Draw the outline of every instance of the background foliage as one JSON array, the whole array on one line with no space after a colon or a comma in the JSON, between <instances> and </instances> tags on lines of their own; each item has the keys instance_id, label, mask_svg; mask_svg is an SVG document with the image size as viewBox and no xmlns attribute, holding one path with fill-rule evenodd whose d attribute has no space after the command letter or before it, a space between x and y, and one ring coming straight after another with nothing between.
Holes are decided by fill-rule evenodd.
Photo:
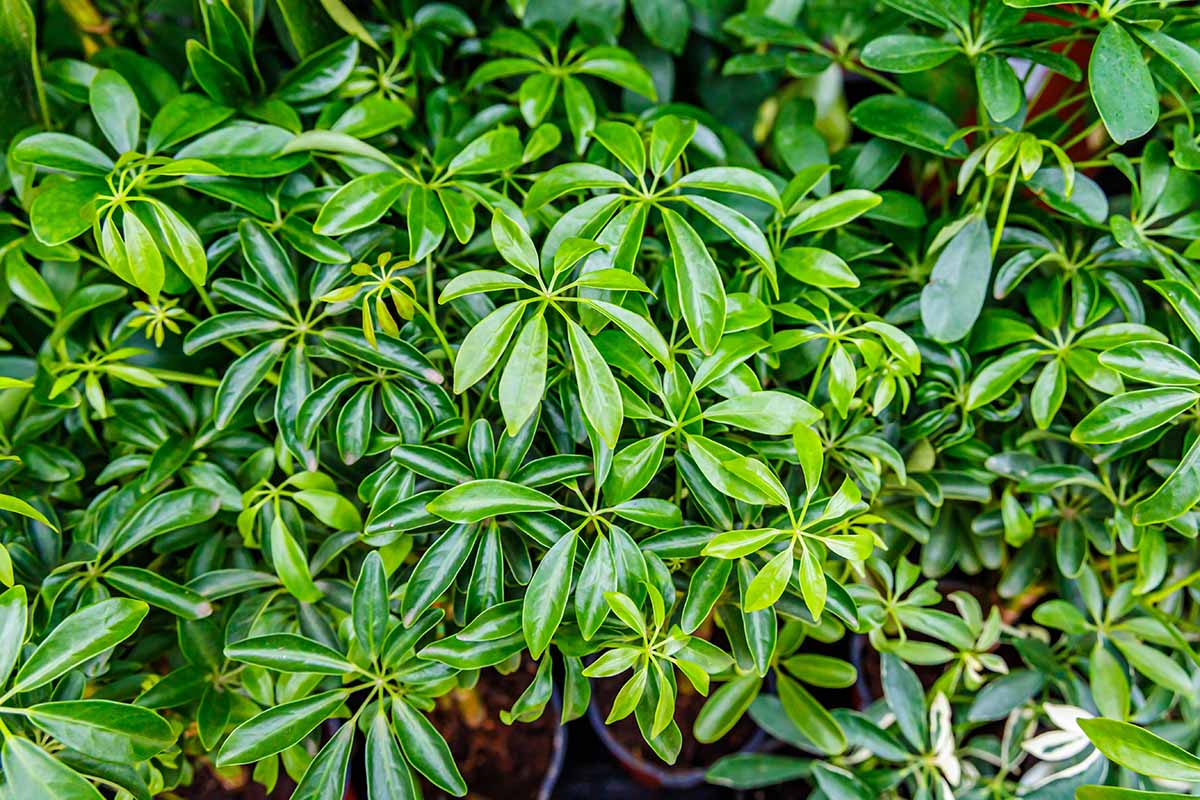
<instances>
[{"instance_id":1,"label":"background foliage","mask_svg":"<svg viewBox=\"0 0 1200 800\"><path fill-rule=\"evenodd\" d=\"M1192 3L929 0L651 0L485 4L255 0L1 2L3 207L0 217L0 480L0 727L5 797L143 798L185 787L203 770L298 781L295 798L340 798L352 752L363 749L370 798L417 797L418 777L455 796L468 789L428 713L447 692L533 659L537 675L503 722L537 720L558 683L564 722L588 709L591 677L622 681L607 720L632 717L659 758L674 763L685 736L716 742L747 714L790 754L735 753L710 769L710 781L746 788L800 779L815 798L1085 798L1182 797L1200 778L1197 666L1200 468L1200 212L1199 21ZM708 697L691 731L674 720L681 692ZM844 689L856 684L880 698L851 708Z\"/></svg>"}]
</instances>

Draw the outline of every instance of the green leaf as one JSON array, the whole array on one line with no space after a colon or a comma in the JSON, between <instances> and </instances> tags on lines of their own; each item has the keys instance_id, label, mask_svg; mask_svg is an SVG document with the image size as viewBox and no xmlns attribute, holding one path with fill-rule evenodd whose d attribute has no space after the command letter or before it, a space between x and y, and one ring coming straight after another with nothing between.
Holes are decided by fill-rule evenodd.
<instances>
[{"instance_id":1,"label":"green leaf","mask_svg":"<svg viewBox=\"0 0 1200 800\"><path fill-rule=\"evenodd\" d=\"M1141 774L1160 779L1200 783L1200 758L1140 727L1123 721L1099 718L1078 720L1079 726L1096 747L1108 758L1118 764Z\"/></svg>"},{"instance_id":2,"label":"green leaf","mask_svg":"<svg viewBox=\"0 0 1200 800\"><path fill-rule=\"evenodd\" d=\"M503 126L487 133L471 142L451 160L446 169L448 174L477 174L503 170L520 164L522 152L521 143L515 127Z\"/></svg>"},{"instance_id":3,"label":"green leaf","mask_svg":"<svg viewBox=\"0 0 1200 800\"><path fill-rule=\"evenodd\" d=\"M129 271L133 279L132 283L148 295L152 302L156 302L165 282L165 270L162 256L147 225L130 208L124 212L122 232Z\"/></svg>"},{"instance_id":4,"label":"green leaf","mask_svg":"<svg viewBox=\"0 0 1200 800\"><path fill-rule=\"evenodd\" d=\"M1035 383L1030 395L1030 406L1036 425L1044 430L1049 427L1062 404L1067 388L1067 371L1061 360L1055 358L1045 364Z\"/></svg>"},{"instance_id":5,"label":"green leaf","mask_svg":"<svg viewBox=\"0 0 1200 800\"><path fill-rule=\"evenodd\" d=\"M152 119L146 140L146 149L152 153L179 143L215 127L234 114L233 109L217 103L202 95L193 93L184 93L176 96L160 108Z\"/></svg>"},{"instance_id":6,"label":"green leaf","mask_svg":"<svg viewBox=\"0 0 1200 800\"><path fill-rule=\"evenodd\" d=\"M480 527L473 525L460 524L451 528L427 549L418 562L408 582L403 601L403 619L406 626L413 626L421 614L426 611L449 586L461 570L467 559L474 550Z\"/></svg>"},{"instance_id":7,"label":"green leaf","mask_svg":"<svg viewBox=\"0 0 1200 800\"><path fill-rule=\"evenodd\" d=\"M742 557L758 551L782 536L782 532L772 529L747 530L743 529L721 533L713 537L704 547L703 555L726 559L733 559Z\"/></svg>"},{"instance_id":8,"label":"green leaf","mask_svg":"<svg viewBox=\"0 0 1200 800\"><path fill-rule=\"evenodd\" d=\"M632 339L649 355L665 366L669 366L671 362L669 347L665 339L655 326L646 318L615 304L596 299L589 302L588 306L613 322ZM630 275L622 270L612 269L588 274L587 278L594 278L600 274L615 275ZM619 288L629 288L634 285L631 281ZM594 281L581 280L580 283L595 285Z\"/></svg>"},{"instance_id":9,"label":"green leaf","mask_svg":"<svg viewBox=\"0 0 1200 800\"><path fill-rule=\"evenodd\" d=\"M238 106L250 93L250 87L245 77L235 68L217 56L195 39L189 39L185 46L188 64L197 84L216 102L229 106Z\"/></svg>"},{"instance_id":10,"label":"green leaf","mask_svg":"<svg viewBox=\"0 0 1200 800\"><path fill-rule=\"evenodd\" d=\"M139 129L139 107L137 98L128 83L121 74L111 69L102 69L97 72L89 87L89 101L92 112L102 133L119 155L132 150L137 146Z\"/></svg>"},{"instance_id":11,"label":"green leaf","mask_svg":"<svg viewBox=\"0 0 1200 800\"><path fill-rule=\"evenodd\" d=\"M379 657L389 622L389 595L384 564L378 551L371 551L364 560L352 596L352 617L356 640L360 648L373 660Z\"/></svg>"},{"instance_id":12,"label":"green leaf","mask_svg":"<svg viewBox=\"0 0 1200 800\"><path fill-rule=\"evenodd\" d=\"M409 184L403 177L393 172L374 172L353 179L340 187L329 198L322 207L313 226L314 233L332 236L337 236L359 230L373 224L386 214L400 198Z\"/></svg>"},{"instance_id":13,"label":"green leaf","mask_svg":"<svg viewBox=\"0 0 1200 800\"><path fill-rule=\"evenodd\" d=\"M930 336L940 342L955 342L965 337L971 330L983 306L988 290L992 267L991 246L987 222L981 214L971 218L954 236L940 253L921 296L921 319Z\"/></svg>"},{"instance_id":14,"label":"green leaf","mask_svg":"<svg viewBox=\"0 0 1200 800\"><path fill-rule=\"evenodd\" d=\"M951 145L947 144L958 128L948 116L936 107L917 99L890 94L877 94L859 103L850 111L850 119L853 124L867 133L906 145L940 157L964 157L968 154L967 147L960 138Z\"/></svg>"},{"instance_id":15,"label":"green leaf","mask_svg":"<svg viewBox=\"0 0 1200 800\"><path fill-rule=\"evenodd\" d=\"M588 49L575 67L579 72L600 77L653 101L657 98L652 78L647 70L638 63L629 52L617 47L600 46Z\"/></svg>"},{"instance_id":16,"label":"green leaf","mask_svg":"<svg viewBox=\"0 0 1200 800\"><path fill-rule=\"evenodd\" d=\"M26 592L23 586L18 585L8 588L0 597L0 685L6 684L18 657L25 639L28 615Z\"/></svg>"},{"instance_id":17,"label":"green leaf","mask_svg":"<svg viewBox=\"0 0 1200 800\"><path fill-rule=\"evenodd\" d=\"M406 220L409 237L409 260L417 262L431 255L444 240L447 224L440 201L434 191L424 187L412 187L409 192L406 210Z\"/></svg>"},{"instance_id":18,"label":"green leaf","mask_svg":"<svg viewBox=\"0 0 1200 800\"><path fill-rule=\"evenodd\" d=\"M906 73L921 72L932 69L947 61L960 51L955 44L923 36L908 34L892 34L876 38L867 43L861 53L862 62L870 68L895 73Z\"/></svg>"},{"instance_id":19,"label":"green leaf","mask_svg":"<svg viewBox=\"0 0 1200 800\"><path fill-rule=\"evenodd\" d=\"M35 725L67 746L86 754L103 760L132 763L148 759L175 743L176 735L170 724L156 713L141 707L107 700L91 699L42 703L28 708L28 717Z\"/></svg>"},{"instance_id":20,"label":"green leaf","mask_svg":"<svg viewBox=\"0 0 1200 800\"><path fill-rule=\"evenodd\" d=\"M121 555L157 537L175 530L207 521L217 514L220 508L220 497L207 489L189 488L165 492L153 497L128 518L114 534L111 544L115 555Z\"/></svg>"},{"instance_id":21,"label":"green leaf","mask_svg":"<svg viewBox=\"0 0 1200 800\"><path fill-rule=\"evenodd\" d=\"M1156 280L1146 282L1166 299L1194 336L1200 338L1200 293L1187 284L1174 280Z\"/></svg>"},{"instance_id":22,"label":"green leaf","mask_svg":"<svg viewBox=\"0 0 1200 800\"><path fill-rule=\"evenodd\" d=\"M834 253L820 248L804 247L792 247L784 250L780 255L780 264L785 272L794 278L806 284L828 288L853 288L859 286L859 280L846 262Z\"/></svg>"},{"instance_id":23,"label":"green leaf","mask_svg":"<svg viewBox=\"0 0 1200 800\"><path fill-rule=\"evenodd\" d=\"M869 800L877 796L873 790L868 788L862 781L851 772L846 769L818 761L813 764L812 774L817 784L824 796L838 800Z\"/></svg>"},{"instance_id":24,"label":"green leaf","mask_svg":"<svg viewBox=\"0 0 1200 800\"><path fill-rule=\"evenodd\" d=\"M491 227L493 242L505 261L531 276L536 277L540 275L540 266L537 251L531 239L524 229L501 209L497 208L493 213Z\"/></svg>"},{"instance_id":25,"label":"green leaf","mask_svg":"<svg viewBox=\"0 0 1200 800\"><path fill-rule=\"evenodd\" d=\"M752 581L746 591L743 603L744 610L748 612L758 611L773 605L783 593L792 577L794 566L792 547L786 547L783 551L771 558Z\"/></svg>"},{"instance_id":26,"label":"green leaf","mask_svg":"<svg viewBox=\"0 0 1200 800\"><path fill-rule=\"evenodd\" d=\"M726 296L720 273L707 248L693 228L679 214L664 208L662 214L671 248L680 304L689 331L697 346L708 355L715 350L724 330L726 307Z\"/></svg>"},{"instance_id":27,"label":"green leaf","mask_svg":"<svg viewBox=\"0 0 1200 800\"><path fill-rule=\"evenodd\" d=\"M548 329L543 313L536 312L525 324L514 344L508 361L502 373L498 391L500 404L508 435L514 438L537 410L541 403L545 389L548 358Z\"/></svg>"},{"instance_id":28,"label":"green leaf","mask_svg":"<svg viewBox=\"0 0 1200 800\"><path fill-rule=\"evenodd\" d=\"M341 707L350 693L344 690L334 690L313 695L272 707L260 713L238 726L226 739L216 757L217 764L223 766L252 763L280 752L300 742L312 731Z\"/></svg>"},{"instance_id":29,"label":"green leaf","mask_svg":"<svg viewBox=\"0 0 1200 800\"><path fill-rule=\"evenodd\" d=\"M692 171L678 180L675 185L678 189L688 188L727 192L755 198L777 209L781 209L780 197L774 185L766 178L751 170L739 167L710 167ZM635 175L641 173L645 166L635 169L630 166Z\"/></svg>"},{"instance_id":30,"label":"green leaf","mask_svg":"<svg viewBox=\"0 0 1200 800\"><path fill-rule=\"evenodd\" d=\"M1188 389L1176 388L1155 388L1129 392L1109 398L1098 405L1081 420L1071 432L1071 438L1076 441L1091 444L1110 444L1134 437L1165 424L1193 406L1200 394Z\"/></svg>"},{"instance_id":31,"label":"green leaf","mask_svg":"<svg viewBox=\"0 0 1200 800\"><path fill-rule=\"evenodd\" d=\"M1080 786L1076 791L1075 800L1191 800L1195 795L1152 791L1096 786Z\"/></svg>"},{"instance_id":32,"label":"green leaf","mask_svg":"<svg viewBox=\"0 0 1200 800\"><path fill-rule=\"evenodd\" d=\"M828 755L836 755L843 752L848 745L844 732L829 712L805 689L797 682L780 672L776 672L777 688L781 702L788 717L806 737L822 752Z\"/></svg>"},{"instance_id":33,"label":"green leaf","mask_svg":"<svg viewBox=\"0 0 1200 800\"><path fill-rule=\"evenodd\" d=\"M792 431L793 442L800 464L803 475L806 490L811 494L818 488L823 470L824 456L824 446L819 435L811 427L801 426Z\"/></svg>"},{"instance_id":34,"label":"green leaf","mask_svg":"<svg viewBox=\"0 0 1200 800\"><path fill-rule=\"evenodd\" d=\"M1167 522L1184 514L1200 501L1200 437L1191 444L1181 460L1160 488L1149 497L1134 505L1133 522L1138 525L1152 525Z\"/></svg>"},{"instance_id":35,"label":"green leaf","mask_svg":"<svg viewBox=\"0 0 1200 800\"><path fill-rule=\"evenodd\" d=\"M324 595L313 581L304 550L286 526L281 515L276 515L271 525L269 538L272 560L276 571L287 590L301 602L314 603Z\"/></svg>"},{"instance_id":36,"label":"green leaf","mask_svg":"<svg viewBox=\"0 0 1200 800\"><path fill-rule=\"evenodd\" d=\"M1122 719L1128 717L1130 706L1130 684L1124 666L1109 650L1102 641L1098 640L1093 647L1089 661L1089 684L1098 708L1104 715Z\"/></svg>"},{"instance_id":37,"label":"green leaf","mask_svg":"<svg viewBox=\"0 0 1200 800\"><path fill-rule=\"evenodd\" d=\"M290 800L342 800L346 792L345 784L348 776L350 758L354 740L355 726L353 722L344 723L309 764L292 795Z\"/></svg>"},{"instance_id":38,"label":"green leaf","mask_svg":"<svg viewBox=\"0 0 1200 800\"><path fill-rule=\"evenodd\" d=\"M500 359L523 315L524 305L521 301L498 307L471 329L462 342L455 359L454 370L454 392L459 394L472 387L488 374Z\"/></svg>"},{"instance_id":39,"label":"green leaf","mask_svg":"<svg viewBox=\"0 0 1200 800\"><path fill-rule=\"evenodd\" d=\"M1136 640L1114 635L1111 641L1121 652L1132 667L1155 683L1174 692L1185 694L1191 690L1192 681L1189 673L1168 655Z\"/></svg>"},{"instance_id":40,"label":"green leaf","mask_svg":"<svg viewBox=\"0 0 1200 800\"><path fill-rule=\"evenodd\" d=\"M518 91L518 103L523 119L530 128L535 128L542 122L557 98L558 84L558 78L554 75L542 72L538 72L528 76L521 84Z\"/></svg>"},{"instance_id":41,"label":"green leaf","mask_svg":"<svg viewBox=\"0 0 1200 800\"><path fill-rule=\"evenodd\" d=\"M16 736L10 736L5 739L3 747L3 758L8 786L19 786L24 796L39 800L103 800L103 795L89 782L69 767L27 739Z\"/></svg>"},{"instance_id":42,"label":"green leaf","mask_svg":"<svg viewBox=\"0 0 1200 800\"><path fill-rule=\"evenodd\" d=\"M1026 348L1009 352L990 362L974 377L968 390L967 409L972 410L986 405L1004 394L1044 356L1044 350Z\"/></svg>"},{"instance_id":43,"label":"green leaf","mask_svg":"<svg viewBox=\"0 0 1200 800\"><path fill-rule=\"evenodd\" d=\"M176 583L152 571L130 566L118 566L108 570L104 579L112 586L127 594L154 606L165 609L182 618L195 620L209 616L213 610L211 602L194 590Z\"/></svg>"},{"instance_id":44,"label":"green leaf","mask_svg":"<svg viewBox=\"0 0 1200 800\"><path fill-rule=\"evenodd\" d=\"M286 75L275 91L276 97L292 105L323 97L339 87L351 73L358 59L359 53L358 41L345 37L307 56Z\"/></svg>"},{"instance_id":45,"label":"green leaf","mask_svg":"<svg viewBox=\"0 0 1200 800\"><path fill-rule=\"evenodd\" d=\"M295 672L334 675L355 672L355 667L339 653L325 645L303 636L287 633L261 635L240 640L226 646L224 652L227 658L282 672Z\"/></svg>"},{"instance_id":46,"label":"green leaf","mask_svg":"<svg viewBox=\"0 0 1200 800\"><path fill-rule=\"evenodd\" d=\"M1165 342L1145 341L1136 341L1120 345L1104 352L1099 357L1100 363L1115 370L1127 377L1153 384L1187 386L1200 384L1200 365L1186 353L1178 348Z\"/></svg>"},{"instance_id":47,"label":"green leaf","mask_svg":"<svg viewBox=\"0 0 1200 800\"><path fill-rule=\"evenodd\" d=\"M6 0L0 8L0 58L4 59L6 69L0 76L0 92L9 103L9 113L0 129L0 143L7 147L14 133L32 123L48 125L45 90L42 81L38 51L37 20L28 0Z\"/></svg>"},{"instance_id":48,"label":"green leaf","mask_svg":"<svg viewBox=\"0 0 1200 800\"><path fill-rule=\"evenodd\" d=\"M777 287L777 274L771 247L765 236L756 224L740 212L706 197L698 196L687 196L685 203L723 231L730 239L749 253L762 265L765 273L773 289Z\"/></svg>"},{"instance_id":49,"label":"green leaf","mask_svg":"<svg viewBox=\"0 0 1200 800\"><path fill-rule=\"evenodd\" d=\"M23 139L14 146L11 153L14 160L21 162L75 174L104 176L114 169L114 162L99 149L79 138L61 133L38 133Z\"/></svg>"},{"instance_id":50,"label":"green leaf","mask_svg":"<svg viewBox=\"0 0 1200 800\"><path fill-rule=\"evenodd\" d=\"M828 598L828 582L822 564L812 549L807 547L802 551L799 569L799 580L805 605L814 619L819 621Z\"/></svg>"},{"instance_id":51,"label":"green leaf","mask_svg":"<svg viewBox=\"0 0 1200 800\"><path fill-rule=\"evenodd\" d=\"M616 446L623 420L622 400L616 381L609 366L587 333L575 323L568 319L567 326L569 347L571 352L583 414L609 448Z\"/></svg>"},{"instance_id":52,"label":"green leaf","mask_svg":"<svg viewBox=\"0 0 1200 800\"><path fill-rule=\"evenodd\" d=\"M275 237L259 222L247 219L242 221L238 227L242 253L246 263L266 288L286 304L293 308L298 307L299 298L298 277L297 271L286 252Z\"/></svg>"},{"instance_id":53,"label":"green leaf","mask_svg":"<svg viewBox=\"0 0 1200 800\"><path fill-rule=\"evenodd\" d=\"M388 725L387 718L381 707L372 720L368 729L365 750L365 766L369 797L373 800L415 800L418 796L412 774Z\"/></svg>"},{"instance_id":54,"label":"green leaf","mask_svg":"<svg viewBox=\"0 0 1200 800\"><path fill-rule=\"evenodd\" d=\"M649 151L651 169L655 176L663 176L682 154L695 135L697 123L694 119L684 118L668 114L656 119L652 128Z\"/></svg>"},{"instance_id":55,"label":"green leaf","mask_svg":"<svg viewBox=\"0 0 1200 800\"><path fill-rule=\"evenodd\" d=\"M425 717L399 698L395 698L392 703L393 725L404 734L398 737L407 760L422 774L438 787L454 796L465 796L467 787L452 757L448 746L443 738Z\"/></svg>"},{"instance_id":56,"label":"green leaf","mask_svg":"<svg viewBox=\"0 0 1200 800\"><path fill-rule=\"evenodd\" d=\"M173 209L161 203L153 202L151 207L168 254L180 269L196 287L204 286L208 273L208 265L205 251L199 236L191 225Z\"/></svg>"},{"instance_id":57,"label":"green leaf","mask_svg":"<svg viewBox=\"0 0 1200 800\"><path fill-rule=\"evenodd\" d=\"M445 304L457 298L476 293L484 293L509 289L516 289L527 288L527 284L519 278L500 272L489 270L473 270L456 276L446 283L438 300L439 304Z\"/></svg>"},{"instance_id":58,"label":"green leaf","mask_svg":"<svg viewBox=\"0 0 1200 800\"><path fill-rule=\"evenodd\" d=\"M580 163L571 163L557 166L539 177L530 188L525 200L524 207L527 212L535 211L555 199L567 193L601 188L632 188L621 175L613 171L596 165Z\"/></svg>"},{"instance_id":59,"label":"green leaf","mask_svg":"<svg viewBox=\"0 0 1200 800\"><path fill-rule=\"evenodd\" d=\"M316 489L306 489L293 493L292 500L310 512L324 524L338 531L356 531L362 528L361 516L352 503L341 495L335 492Z\"/></svg>"},{"instance_id":60,"label":"green leaf","mask_svg":"<svg viewBox=\"0 0 1200 800\"><path fill-rule=\"evenodd\" d=\"M802 208L787 228L786 237L816 232L845 225L881 203L881 197L873 192L859 189L847 189L818 200Z\"/></svg>"},{"instance_id":61,"label":"green leaf","mask_svg":"<svg viewBox=\"0 0 1200 800\"><path fill-rule=\"evenodd\" d=\"M707 420L769 435L788 435L798 425L809 426L821 419L821 412L801 397L776 390L767 390L748 393L715 403L704 410L703 415Z\"/></svg>"},{"instance_id":62,"label":"green leaf","mask_svg":"<svg viewBox=\"0 0 1200 800\"><path fill-rule=\"evenodd\" d=\"M900 731L912 746L921 750L928 746L929 731L924 694L920 681L910 667L897 656L891 653L883 653L881 659L884 696L890 709L895 714Z\"/></svg>"},{"instance_id":63,"label":"green leaf","mask_svg":"<svg viewBox=\"0 0 1200 800\"><path fill-rule=\"evenodd\" d=\"M539 659L548 646L563 617L568 597L578 537L574 530L558 540L543 557L527 587L522 612L522 628L532 658Z\"/></svg>"},{"instance_id":64,"label":"green leaf","mask_svg":"<svg viewBox=\"0 0 1200 800\"><path fill-rule=\"evenodd\" d=\"M760 692L763 683L761 678L754 674L738 676L722 684L703 705L696 719L693 734L698 741L705 743L716 742L726 735L742 717Z\"/></svg>"},{"instance_id":65,"label":"green leaf","mask_svg":"<svg viewBox=\"0 0 1200 800\"><path fill-rule=\"evenodd\" d=\"M538 490L507 481L492 479L482 479L459 485L442 493L427 504L428 511L451 522L464 523L475 523L493 516L508 514L555 510L560 506L553 498Z\"/></svg>"},{"instance_id":66,"label":"green leaf","mask_svg":"<svg viewBox=\"0 0 1200 800\"><path fill-rule=\"evenodd\" d=\"M1010 120L1020 109L1023 93L1021 81L1006 58L992 53L985 53L979 57L975 68L978 91L986 109L993 120L1001 121Z\"/></svg>"},{"instance_id":67,"label":"green leaf","mask_svg":"<svg viewBox=\"0 0 1200 800\"><path fill-rule=\"evenodd\" d=\"M810 760L791 756L765 753L737 753L720 758L705 772L705 780L716 785L747 791L788 783L810 776L812 768Z\"/></svg>"},{"instance_id":68,"label":"green leaf","mask_svg":"<svg viewBox=\"0 0 1200 800\"><path fill-rule=\"evenodd\" d=\"M1111 19L1101 31L1094 44L1088 66L1088 82L1092 98L1108 132L1116 143L1121 144L1144 135L1154 126L1159 114L1158 94L1150 71L1136 42L1119 22Z\"/></svg>"},{"instance_id":69,"label":"green leaf","mask_svg":"<svg viewBox=\"0 0 1200 800\"><path fill-rule=\"evenodd\" d=\"M969 720L973 722L998 720L1003 719L1016 708L1024 704L1041 690L1045 682L1044 676L1032 670L1014 670L1006 675L1001 676L986 685L976 696L967 713Z\"/></svg>"},{"instance_id":70,"label":"green leaf","mask_svg":"<svg viewBox=\"0 0 1200 800\"><path fill-rule=\"evenodd\" d=\"M687 39L690 28L690 13L688 5L684 0L633 0L632 4L635 17L639 27L654 45L677 54L681 52Z\"/></svg>"},{"instance_id":71,"label":"green leaf","mask_svg":"<svg viewBox=\"0 0 1200 800\"><path fill-rule=\"evenodd\" d=\"M1136 25L1132 30L1140 39L1166 61L1176 67L1196 90L1200 91L1200 53L1190 46L1160 31Z\"/></svg>"},{"instance_id":72,"label":"green leaf","mask_svg":"<svg viewBox=\"0 0 1200 800\"><path fill-rule=\"evenodd\" d=\"M41 184L30 208L30 221L33 232L39 241L47 245L59 245L70 241L92 227L96 217L95 198L106 189L106 183L100 179L86 177L73 180L58 180L46 181Z\"/></svg>"},{"instance_id":73,"label":"green leaf","mask_svg":"<svg viewBox=\"0 0 1200 800\"><path fill-rule=\"evenodd\" d=\"M48 683L88 660L112 648L133 634L148 612L148 606L142 602L121 597L102 601L76 611L56 626L19 669L12 688L14 692L30 691Z\"/></svg>"},{"instance_id":74,"label":"green leaf","mask_svg":"<svg viewBox=\"0 0 1200 800\"><path fill-rule=\"evenodd\" d=\"M806 683L826 688L847 688L854 685L859 674L853 665L838 658L814 654L797 654L787 658L784 663L787 669Z\"/></svg>"},{"instance_id":75,"label":"green leaf","mask_svg":"<svg viewBox=\"0 0 1200 800\"><path fill-rule=\"evenodd\" d=\"M20 250L13 249L4 257L4 269L9 287L18 298L36 308L56 313L60 311L59 303L52 290L40 273L30 265Z\"/></svg>"}]
</instances>

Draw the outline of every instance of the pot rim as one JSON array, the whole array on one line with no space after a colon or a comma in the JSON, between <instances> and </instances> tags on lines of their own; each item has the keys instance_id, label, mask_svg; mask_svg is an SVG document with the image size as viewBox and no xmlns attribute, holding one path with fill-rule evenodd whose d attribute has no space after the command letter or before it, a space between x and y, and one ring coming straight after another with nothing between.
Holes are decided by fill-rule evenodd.
<instances>
[{"instance_id":1,"label":"pot rim","mask_svg":"<svg viewBox=\"0 0 1200 800\"><path fill-rule=\"evenodd\" d=\"M610 732L605 723L598 705L593 702L588 705L587 717L591 726L606 748L621 764L626 770L636 776L643 776L654 781L658 787L669 789L689 789L703 784L710 765L697 767L677 768L669 766L660 766L656 763L640 758L619 742ZM753 752L762 749L767 740L767 734L756 726L754 733L744 746L734 752L741 753Z\"/></svg>"}]
</instances>

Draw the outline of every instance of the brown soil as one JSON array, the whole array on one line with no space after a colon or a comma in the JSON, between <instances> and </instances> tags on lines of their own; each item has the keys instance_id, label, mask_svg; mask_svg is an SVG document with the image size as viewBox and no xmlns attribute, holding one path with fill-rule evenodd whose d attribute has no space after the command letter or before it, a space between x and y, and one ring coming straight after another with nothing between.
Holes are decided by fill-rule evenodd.
<instances>
[{"instance_id":1,"label":"brown soil","mask_svg":"<svg viewBox=\"0 0 1200 800\"><path fill-rule=\"evenodd\" d=\"M533 679L536 665L526 662L514 673L504 677L492 670L484 672L474 690L454 692L440 699L429 719L445 738L468 786L468 798L475 800L511 800L515 798L535 799L552 761L555 735L559 723L554 709L550 705L537 721L506 726L499 720L499 711L509 709ZM423 796L428 800L440 800L451 797L422 779Z\"/></svg>"},{"instance_id":2,"label":"brown soil","mask_svg":"<svg viewBox=\"0 0 1200 800\"><path fill-rule=\"evenodd\" d=\"M633 714L608 726L609 734L633 755L655 768L680 769L707 767L723 756L736 752L743 748L755 734L757 728L748 715L744 715L724 737L710 744L700 743L691 734L697 717L706 699L695 691L682 679L676 701L674 719L682 732L682 745L675 764L669 768L644 740ZM629 674L593 681L593 701L605 719L616 696Z\"/></svg>"},{"instance_id":3,"label":"brown soil","mask_svg":"<svg viewBox=\"0 0 1200 800\"><path fill-rule=\"evenodd\" d=\"M296 785L282 770L273 792L268 794L261 785L250 780L250 768L243 768L244 783L231 785L220 780L210 769L196 761L194 778L189 786L178 788L172 795L191 800L285 800L290 797ZM348 787L347 798L353 797Z\"/></svg>"}]
</instances>

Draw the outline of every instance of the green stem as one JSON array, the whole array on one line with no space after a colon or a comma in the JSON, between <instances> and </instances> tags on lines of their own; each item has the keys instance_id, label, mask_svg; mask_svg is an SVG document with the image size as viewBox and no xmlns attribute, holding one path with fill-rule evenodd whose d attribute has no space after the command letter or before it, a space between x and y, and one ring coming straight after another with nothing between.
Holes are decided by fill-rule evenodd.
<instances>
[{"instance_id":1,"label":"green stem","mask_svg":"<svg viewBox=\"0 0 1200 800\"><path fill-rule=\"evenodd\" d=\"M1004 193L996 223L991 246L991 257L994 259L998 250L1015 187L1019 167L1018 163L1014 162Z\"/></svg>"},{"instance_id":2,"label":"green stem","mask_svg":"<svg viewBox=\"0 0 1200 800\"><path fill-rule=\"evenodd\" d=\"M216 388L221 384L220 380L210 377L191 374L172 370L147 367L146 371L162 379L178 383L186 383L199 386L204 386Z\"/></svg>"}]
</instances>

